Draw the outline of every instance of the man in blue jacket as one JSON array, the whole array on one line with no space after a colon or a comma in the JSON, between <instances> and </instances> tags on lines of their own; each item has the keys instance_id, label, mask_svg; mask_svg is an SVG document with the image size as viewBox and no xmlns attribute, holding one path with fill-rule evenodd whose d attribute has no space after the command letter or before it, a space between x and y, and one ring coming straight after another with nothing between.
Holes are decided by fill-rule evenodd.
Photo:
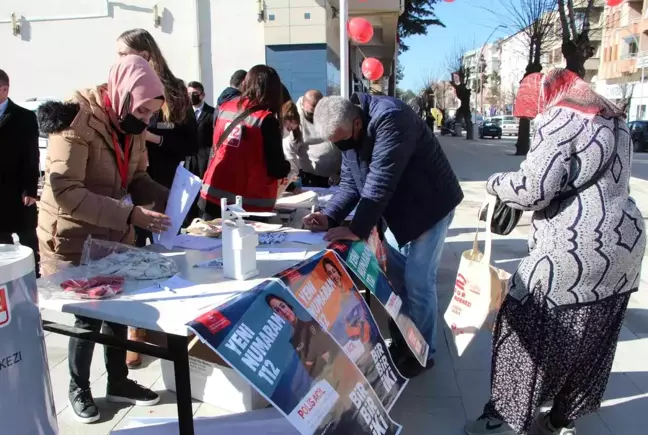
<instances>
[{"instance_id":1,"label":"man in blue jacket","mask_svg":"<svg viewBox=\"0 0 648 435\"><path fill-rule=\"evenodd\" d=\"M323 212L313 213L304 218L305 226L314 231L327 231L326 240L365 240L376 225L381 226L383 218L389 228L385 235L390 247L388 254L390 280L396 286L411 317L430 346L427 368L433 367L436 342L437 297L436 276L446 235L454 214L454 210L463 198L461 187L438 141L422 119L408 106L399 99L357 93L349 99L337 96L324 97L315 108L314 123L321 136L331 141L341 150L343 155L339 190L329 202ZM415 377L424 368L411 355L397 363L404 376ZM357 205L356 212L349 226L339 226ZM401 343L397 343L397 349L407 348Z\"/></svg>"}]
</instances>

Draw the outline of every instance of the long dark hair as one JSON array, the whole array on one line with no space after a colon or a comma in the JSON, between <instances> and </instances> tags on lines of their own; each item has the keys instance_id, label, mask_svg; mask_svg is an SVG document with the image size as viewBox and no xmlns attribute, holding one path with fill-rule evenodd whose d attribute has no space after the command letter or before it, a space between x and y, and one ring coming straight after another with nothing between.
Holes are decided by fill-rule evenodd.
<instances>
[{"instance_id":1,"label":"long dark hair","mask_svg":"<svg viewBox=\"0 0 648 435\"><path fill-rule=\"evenodd\" d=\"M173 75L160 49L152 35L147 31L143 29L132 29L121 34L118 39L134 50L141 52L145 51L149 53L149 57L148 61L155 71L158 77L163 82L165 102L162 108L163 117L166 122L182 123L186 120L189 108L191 104L184 82Z\"/></svg>"},{"instance_id":2,"label":"long dark hair","mask_svg":"<svg viewBox=\"0 0 648 435\"><path fill-rule=\"evenodd\" d=\"M249 70L241 86L242 97L239 102L239 108L242 106L243 100L248 99L252 105L267 105L279 118L281 115L281 108L283 103L282 86L279 76L275 69L266 65L256 65Z\"/></svg>"}]
</instances>

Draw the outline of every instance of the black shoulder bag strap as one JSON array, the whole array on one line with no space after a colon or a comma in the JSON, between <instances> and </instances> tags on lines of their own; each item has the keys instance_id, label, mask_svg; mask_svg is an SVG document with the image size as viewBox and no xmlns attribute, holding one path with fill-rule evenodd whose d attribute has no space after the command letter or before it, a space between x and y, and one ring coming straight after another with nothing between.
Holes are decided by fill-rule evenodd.
<instances>
[{"instance_id":1,"label":"black shoulder bag strap","mask_svg":"<svg viewBox=\"0 0 648 435\"><path fill-rule=\"evenodd\" d=\"M619 123L618 118L614 118L614 151L608 161L586 182L582 185L578 187L562 193L553 199L556 201L561 201L576 195L584 191L598 182L612 166L618 152L619 140Z\"/></svg>"},{"instance_id":2,"label":"black shoulder bag strap","mask_svg":"<svg viewBox=\"0 0 648 435\"><path fill-rule=\"evenodd\" d=\"M268 109L268 105L256 105L248 108L234 118L221 134L219 138L212 148L210 159L214 157L215 153L226 139L237 126L250 115L255 112ZM214 121L214 127L218 116L217 112Z\"/></svg>"}]
</instances>

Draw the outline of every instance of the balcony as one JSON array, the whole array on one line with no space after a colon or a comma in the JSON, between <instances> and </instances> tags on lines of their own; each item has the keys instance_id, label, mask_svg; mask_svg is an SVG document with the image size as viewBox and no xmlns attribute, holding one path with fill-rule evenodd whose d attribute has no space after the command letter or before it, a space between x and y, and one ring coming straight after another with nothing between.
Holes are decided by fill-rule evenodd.
<instances>
[{"instance_id":1,"label":"balcony","mask_svg":"<svg viewBox=\"0 0 648 435\"><path fill-rule=\"evenodd\" d=\"M586 71L594 70L598 70L599 68L600 62L600 58L598 57L592 57L594 58L587 59L585 62L584 66Z\"/></svg>"}]
</instances>

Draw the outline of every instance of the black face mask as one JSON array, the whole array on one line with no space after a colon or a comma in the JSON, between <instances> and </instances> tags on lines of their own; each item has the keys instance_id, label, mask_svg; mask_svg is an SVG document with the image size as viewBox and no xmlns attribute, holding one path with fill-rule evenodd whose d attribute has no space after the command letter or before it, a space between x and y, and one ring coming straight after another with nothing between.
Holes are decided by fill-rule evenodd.
<instances>
[{"instance_id":1,"label":"black face mask","mask_svg":"<svg viewBox=\"0 0 648 435\"><path fill-rule=\"evenodd\" d=\"M342 151L347 151L353 149L358 148L359 144L359 141L354 138L355 134L355 126L352 131L352 134L350 138L334 142L334 145L340 149Z\"/></svg>"},{"instance_id":2,"label":"black face mask","mask_svg":"<svg viewBox=\"0 0 648 435\"><path fill-rule=\"evenodd\" d=\"M137 118L131 114L127 114L119 123L119 127L125 134L136 135L143 133L146 128L147 128L147 124Z\"/></svg>"},{"instance_id":3,"label":"black face mask","mask_svg":"<svg viewBox=\"0 0 648 435\"><path fill-rule=\"evenodd\" d=\"M310 123L313 123L314 115L312 112L304 112L304 116L306 120Z\"/></svg>"},{"instance_id":4,"label":"black face mask","mask_svg":"<svg viewBox=\"0 0 648 435\"><path fill-rule=\"evenodd\" d=\"M200 104L202 101L200 95L195 94L191 94L191 101L192 105L196 106Z\"/></svg>"}]
</instances>

